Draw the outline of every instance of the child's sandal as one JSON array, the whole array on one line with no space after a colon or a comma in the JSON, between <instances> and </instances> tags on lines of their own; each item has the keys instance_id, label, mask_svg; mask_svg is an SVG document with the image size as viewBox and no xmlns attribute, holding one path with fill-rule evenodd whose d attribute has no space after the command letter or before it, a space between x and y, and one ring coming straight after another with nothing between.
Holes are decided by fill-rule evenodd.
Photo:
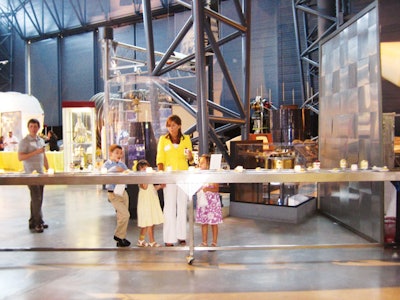
<instances>
[{"instance_id":1,"label":"child's sandal","mask_svg":"<svg viewBox=\"0 0 400 300\"><path fill-rule=\"evenodd\" d=\"M213 242L212 242L210 246L213 247L217 247L217 243ZM214 252L217 250L210 250L207 252Z\"/></svg>"},{"instance_id":2,"label":"child's sandal","mask_svg":"<svg viewBox=\"0 0 400 300\"><path fill-rule=\"evenodd\" d=\"M147 247L150 245L144 240L138 240L137 242L137 246L140 247Z\"/></svg>"},{"instance_id":3,"label":"child's sandal","mask_svg":"<svg viewBox=\"0 0 400 300\"><path fill-rule=\"evenodd\" d=\"M152 242L151 244L151 241L148 245L151 247L160 247L161 245L156 242Z\"/></svg>"},{"instance_id":4,"label":"child's sandal","mask_svg":"<svg viewBox=\"0 0 400 300\"><path fill-rule=\"evenodd\" d=\"M208 247L208 244L204 242L203 241L200 245L199 243L199 247Z\"/></svg>"},{"instance_id":5,"label":"child's sandal","mask_svg":"<svg viewBox=\"0 0 400 300\"><path fill-rule=\"evenodd\" d=\"M211 243L211 247L217 247L217 243L213 242Z\"/></svg>"}]
</instances>

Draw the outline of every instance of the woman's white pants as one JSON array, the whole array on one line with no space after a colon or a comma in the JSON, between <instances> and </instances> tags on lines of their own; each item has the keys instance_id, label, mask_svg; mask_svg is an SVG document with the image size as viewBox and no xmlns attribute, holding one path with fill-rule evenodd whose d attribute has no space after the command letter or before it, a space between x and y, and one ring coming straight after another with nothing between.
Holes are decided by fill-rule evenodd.
<instances>
[{"instance_id":1,"label":"woman's white pants","mask_svg":"<svg viewBox=\"0 0 400 300\"><path fill-rule=\"evenodd\" d=\"M164 218L163 233L164 243L176 243L178 239L181 240L186 240L187 209L188 197L186 193L175 184L167 184L163 190L164 196L164 210L163 208Z\"/></svg>"}]
</instances>

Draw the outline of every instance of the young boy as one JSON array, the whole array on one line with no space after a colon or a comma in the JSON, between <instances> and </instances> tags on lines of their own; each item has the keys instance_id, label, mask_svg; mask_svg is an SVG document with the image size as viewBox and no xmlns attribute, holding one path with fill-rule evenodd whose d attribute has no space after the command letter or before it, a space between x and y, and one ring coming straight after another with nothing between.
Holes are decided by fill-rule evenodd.
<instances>
[{"instance_id":1,"label":"young boy","mask_svg":"<svg viewBox=\"0 0 400 300\"><path fill-rule=\"evenodd\" d=\"M108 199L113 206L116 211L117 223L113 239L117 242L117 247L125 247L130 246L131 243L126 239L127 231L128 224L130 216L129 209L129 198L125 189L121 194L117 192L115 184L107 184L106 188L108 191ZM128 170L126 164L121 161L123 154L123 150L121 146L116 144L112 144L109 148L109 159L105 162L103 166L108 169L108 172L123 172Z\"/></svg>"}]
</instances>

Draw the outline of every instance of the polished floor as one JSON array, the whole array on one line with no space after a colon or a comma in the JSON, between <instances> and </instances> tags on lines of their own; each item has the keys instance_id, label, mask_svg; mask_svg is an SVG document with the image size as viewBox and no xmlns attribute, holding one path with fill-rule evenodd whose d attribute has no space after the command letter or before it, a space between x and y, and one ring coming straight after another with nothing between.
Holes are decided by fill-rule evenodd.
<instances>
[{"instance_id":1,"label":"polished floor","mask_svg":"<svg viewBox=\"0 0 400 300\"><path fill-rule=\"evenodd\" d=\"M33 234L28 230L29 206L29 190L23 186L0 186L0 299L222 299L400 299L400 250L372 244L325 217L316 214L300 224L287 224L256 220L227 217L220 227L219 250L212 252L195 248L192 264L188 263L188 247L158 248L116 248L112 239L115 222L115 214L100 186L46 186L43 212L49 227L43 234ZM139 234L135 221L130 221L128 238L134 244ZM200 227L194 226L195 245L200 243ZM156 239L162 243L162 225L156 228Z\"/></svg>"}]
</instances>

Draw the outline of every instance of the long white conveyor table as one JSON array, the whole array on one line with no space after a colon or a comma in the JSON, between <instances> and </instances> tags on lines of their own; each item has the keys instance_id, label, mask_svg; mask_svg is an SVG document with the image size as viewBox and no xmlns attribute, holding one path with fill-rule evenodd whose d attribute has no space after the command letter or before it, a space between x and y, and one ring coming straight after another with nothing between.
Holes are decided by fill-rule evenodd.
<instances>
[{"instance_id":1,"label":"long white conveyor table","mask_svg":"<svg viewBox=\"0 0 400 300\"><path fill-rule=\"evenodd\" d=\"M216 183L245 183L290 182L310 183L333 182L369 182L400 181L400 170L386 170L382 169L374 170L360 170L356 171L335 169L331 170L325 170L297 172L293 170L272 170L263 169L259 170L246 170L239 172L232 170L207 171L205 170L162 172L150 172L108 173L104 174L97 172L84 172L45 174L0 173L0 185L88 185L113 183L117 184L164 183L177 184L183 187L187 187L187 192L190 196L203 184L211 182ZM351 247L362 247L366 245L314 245L310 246L300 245L241 246L219 247L215 248L205 247L199 248L194 246L194 227L193 214L189 213L189 247L179 247L165 248L169 250L186 250L189 248L189 254L186 258L190 265L194 259L194 250L236 250L289 249L304 248ZM190 211L193 211L193 201L190 201Z\"/></svg>"},{"instance_id":2,"label":"long white conveyor table","mask_svg":"<svg viewBox=\"0 0 400 300\"><path fill-rule=\"evenodd\" d=\"M400 170L381 171L365 170L354 171L330 170L323 169L316 171L295 172L294 170L246 170L239 172L233 170L209 171L202 170L190 171L156 172L149 173L145 172L113 173L108 173L104 174L93 172L68 172L56 173L52 175L44 174L0 173L0 185L33 185L37 184L42 185L80 185L103 184L111 183L120 184L157 183L196 184L202 184L211 182L218 183L252 183L275 182L355 182L400 181Z\"/></svg>"}]
</instances>

